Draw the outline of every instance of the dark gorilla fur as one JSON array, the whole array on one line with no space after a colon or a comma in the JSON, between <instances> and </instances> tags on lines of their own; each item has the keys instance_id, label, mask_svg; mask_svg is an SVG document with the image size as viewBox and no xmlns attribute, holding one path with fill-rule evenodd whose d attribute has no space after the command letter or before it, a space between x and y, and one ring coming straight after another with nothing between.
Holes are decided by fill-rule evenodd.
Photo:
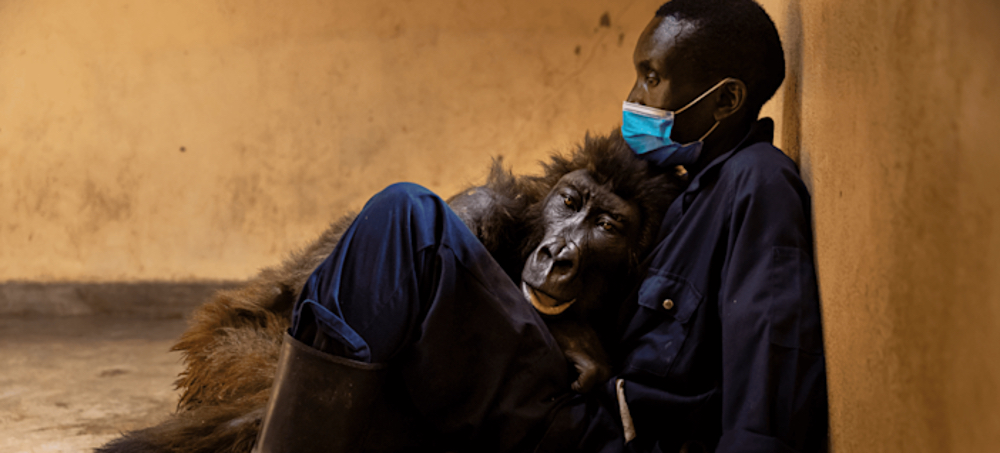
<instances>
[{"instance_id":1,"label":"dark gorilla fur","mask_svg":"<svg viewBox=\"0 0 1000 453\"><path fill-rule=\"evenodd\" d=\"M342 234L353 221L354 215L348 215L331 225L315 242L288 257L281 265L264 269L240 288L220 291L193 313L186 331L171 349L182 353L186 367L175 384L182 392L176 413L157 426L128 433L96 450L100 453L170 452L175 453L245 453L251 451L260 427L276 369L283 334L289 327L292 306L309 275L331 252ZM643 219L638 247L631 252L630 263L637 268L639 258L651 246L665 207L680 193L682 182L672 174L655 173L632 154L617 130L607 136L590 136L568 156L553 155L545 164L542 176L516 176L503 168L500 160L495 161L485 185L460 194L455 199L471 193L488 194L488 208L473 216L459 209L459 214L513 279L517 282L527 256L540 241L544 225L539 225L542 201L564 174L586 168L596 182L622 198L636 203ZM615 305L623 299L623 294L607 302Z\"/></svg>"}]
</instances>

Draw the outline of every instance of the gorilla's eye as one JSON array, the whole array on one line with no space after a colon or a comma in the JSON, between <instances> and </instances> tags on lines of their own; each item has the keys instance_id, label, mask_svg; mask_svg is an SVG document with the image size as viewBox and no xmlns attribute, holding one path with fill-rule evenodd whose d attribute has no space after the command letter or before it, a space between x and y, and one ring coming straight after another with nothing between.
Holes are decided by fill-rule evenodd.
<instances>
[{"instance_id":1,"label":"gorilla's eye","mask_svg":"<svg viewBox=\"0 0 1000 453\"><path fill-rule=\"evenodd\" d=\"M575 209L575 202L572 198L568 196L564 196L564 205L571 209Z\"/></svg>"},{"instance_id":2,"label":"gorilla's eye","mask_svg":"<svg viewBox=\"0 0 1000 453\"><path fill-rule=\"evenodd\" d=\"M603 219L598 221L597 225L606 232L616 232L617 229L614 223L606 219Z\"/></svg>"}]
</instances>

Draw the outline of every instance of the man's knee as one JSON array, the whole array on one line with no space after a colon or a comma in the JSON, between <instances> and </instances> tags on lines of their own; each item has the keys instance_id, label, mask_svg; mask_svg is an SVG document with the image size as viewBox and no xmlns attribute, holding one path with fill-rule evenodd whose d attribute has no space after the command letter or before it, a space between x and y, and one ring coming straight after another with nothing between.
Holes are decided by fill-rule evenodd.
<instances>
[{"instance_id":1,"label":"man's knee","mask_svg":"<svg viewBox=\"0 0 1000 453\"><path fill-rule=\"evenodd\" d=\"M411 218L415 215L423 217L427 215L434 216L439 213L438 211L446 205L441 198L426 188L417 184L405 182L391 184L371 198L365 210L372 210L396 212L400 216L393 216L400 220Z\"/></svg>"},{"instance_id":2,"label":"man's knee","mask_svg":"<svg viewBox=\"0 0 1000 453\"><path fill-rule=\"evenodd\" d=\"M397 182L388 186L376 195L376 197L384 197L390 199L420 197L429 195L434 196L433 192L418 184L409 182Z\"/></svg>"}]
</instances>

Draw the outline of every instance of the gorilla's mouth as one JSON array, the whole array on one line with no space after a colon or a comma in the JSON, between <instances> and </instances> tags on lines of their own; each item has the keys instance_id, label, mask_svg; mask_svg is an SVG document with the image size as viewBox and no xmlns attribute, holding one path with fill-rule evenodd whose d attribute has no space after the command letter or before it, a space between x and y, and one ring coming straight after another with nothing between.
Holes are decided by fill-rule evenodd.
<instances>
[{"instance_id":1,"label":"gorilla's mouth","mask_svg":"<svg viewBox=\"0 0 1000 453\"><path fill-rule=\"evenodd\" d=\"M575 298L568 301L559 301L548 295L531 287L526 283L522 281L522 289L523 293L537 311L547 315L557 315L563 312L571 306L576 300Z\"/></svg>"}]
</instances>

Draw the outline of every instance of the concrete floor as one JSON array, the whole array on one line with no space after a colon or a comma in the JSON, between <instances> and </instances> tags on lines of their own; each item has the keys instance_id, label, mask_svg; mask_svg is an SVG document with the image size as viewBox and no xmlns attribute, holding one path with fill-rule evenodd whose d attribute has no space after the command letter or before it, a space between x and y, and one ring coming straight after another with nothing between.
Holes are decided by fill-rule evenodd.
<instances>
[{"instance_id":1,"label":"concrete floor","mask_svg":"<svg viewBox=\"0 0 1000 453\"><path fill-rule=\"evenodd\" d=\"M180 355L168 349L186 326L184 319L143 318L109 315L50 317L0 316L0 453L36 452L87 452L117 436L120 432L150 426L165 418L174 409L178 395L172 384L181 368Z\"/></svg>"}]
</instances>

